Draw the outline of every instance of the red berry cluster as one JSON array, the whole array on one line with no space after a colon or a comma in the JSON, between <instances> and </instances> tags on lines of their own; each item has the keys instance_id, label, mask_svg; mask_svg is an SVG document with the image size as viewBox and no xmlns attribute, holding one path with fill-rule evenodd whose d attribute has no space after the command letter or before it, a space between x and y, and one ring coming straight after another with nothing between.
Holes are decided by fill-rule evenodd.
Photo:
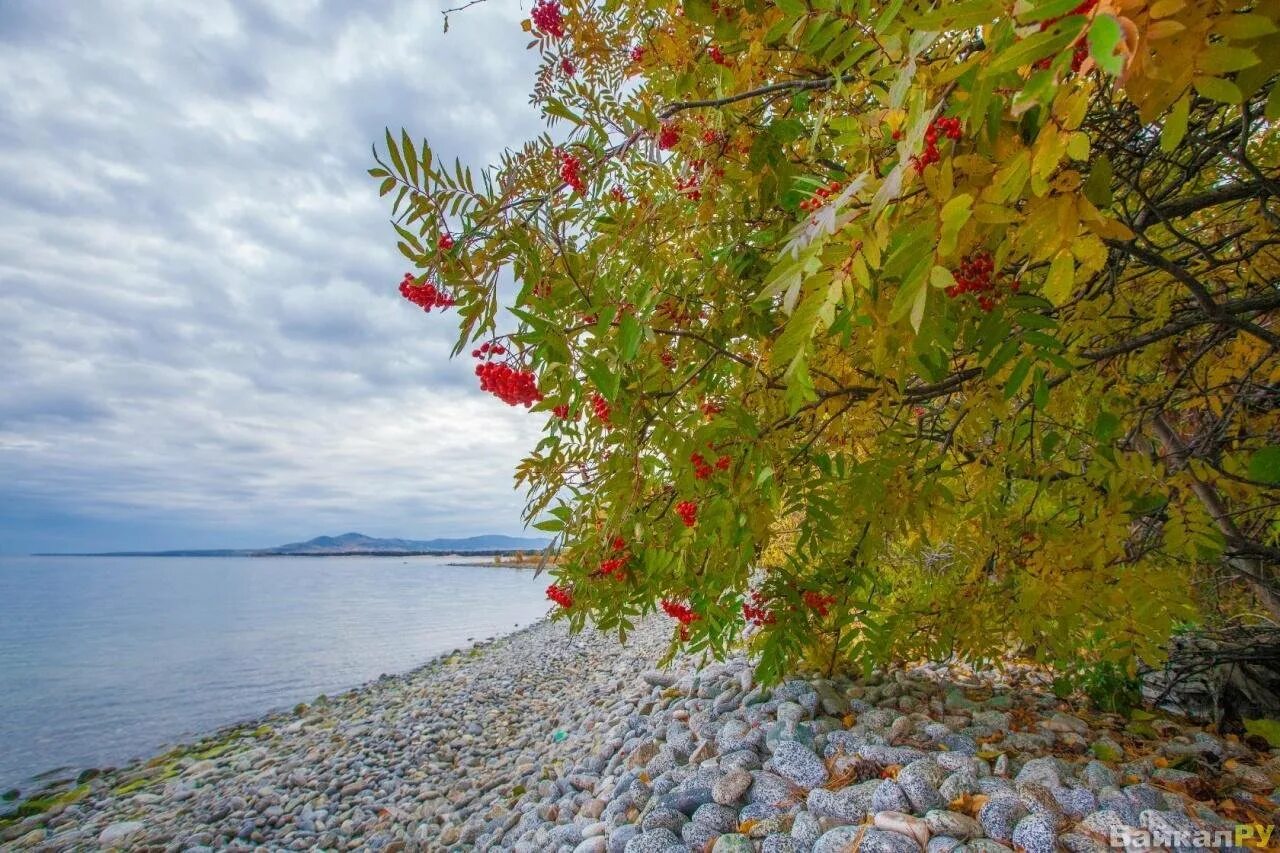
<instances>
[{"instance_id":1,"label":"red berry cluster","mask_svg":"<svg viewBox=\"0 0 1280 853\"><path fill-rule=\"evenodd\" d=\"M674 370L676 363L675 355L669 349L664 349L659 356L660 362L669 370Z\"/></svg>"},{"instance_id":2,"label":"red berry cluster","mask_svg":"<svg viewBox=\"0 0 1280 853\"><path fill-rule=\"evenodd\" d=\"M482 363L475 366L475 373L480 379L481 390L490 392L511 406L522 404L527 408L543 398L537 387L535 374L531 371L517 370L506 363L489 360L492 356L506 354L505 348L496 344L486 343L472 352L473 357L487 359Z\"/></svg>"},{"instance_id":3,"label":"red berry cluster","mask_svg":"<svg viewBox=\"0 0 1280 853\"><path fill-rule=\"evenodd\" d=\"M723 53L720 47L715 44L711 44L707 50L708 57L716 64L727 67L731 64Z\"/></svg>"},{"instance_id":4,"label":"red berry cluster","mask_svg":"<svg viewBox=\"0 0 1280 853\"><path fill-rule=\"evenodd\" d=\"M562 38L565 34L563 15L557 0L540 0L532 7L531 18L535 27L541 32L555 38Z\"/></svg>"},{"instance_id":5,"label":"red berry cluster","mask_svg":"<svg viewBox=\"0 0 1280 853\"><path fill-rule=\"evenodd\" d=\"M693 527L697 522L698 507L696 503L686 500L678 503L675 508L683 523L687 527Z\"/></svg>"},{"instance_id":6,"label":"red berry cluster","mask_svg":"<svg viewBox=\"0 0 1280 853\"><path fill-rule=\"evenodd\" d=\"M531 295L536 298L546 298L550 296L552 291L551 283L547 281L541 281L531 289Z\"/></svg>"},{"instance_id":7,"label":"red berry cluster","mask_svg":"<svg viewBox=\"0 0 1280 853\"><path fill-rule=\"evenodd\" d=\"M665 613L672 618L675 619L683 625L688 625L696 621L700 618L692 609L690 606L684 603L669 599L662 599L661 605Z\"/></svg>"},{"instance_id":8,"label":"red berry cluster","mask_svg":"<svg viewBox=\"0 0 1280 853\"><path fill-rule=\"evenodd\" d=\"M757 626L770 625L776 623L776 616L768 607L769 601L761 592L757 591L751 593L749 602L745 600L742 605L742 611L745 618L748 622Z\"/></svg>"},{"instance_id":9,"label":"red berry cluster","mask_svg":"<svg viewBox=\"0 0 1280 853\"><path fill-rule=\"evenodd\" d=\"M962 137L962 129L960 119L952 117L940 117L933 120L925 133L925 146L921 154L913 157L912 160L918 173L922 173L927 166L940 160L940 156L937 145L940 134L954 141L959 141Z\"/></svg>"},{"instance_id":10,"label":"red berry cluster","mask_svg":"<svg viewBox=\"0 0 1280 853\"><path fill-rule=\"evenodd\" d=\"M614 575L621 580L625 574L623 570L629 561L631 556L627 551L627 544L624 538L616 535L609 546L614 555L602 561L599 572L600 576L607 576Z\"/></svg>"},{"instance_id":11,"label":"red berry cluster","mask_svg":"<svg viewBox=\"0 0 1280 853\"><path fill-rule=\"evenodd\" d=\"M727 455L722 455L718 457L713 465L707 462L701 454L695 452L691 455L690 459L694 469L695 478L699 480L709 479L716 470L723 471L727 470L731 464L731 458Z\"/></svg>"},{"instance_id":12,"label":"red berry cluster","mask_svg":"<svg viewBox=\"0 0 1280 853\"><path fill-rule=\"evenodd\" d=\"M829 606L835 602L835 595L823 595L814 591L807 591L802 594L802 599L805 605L816 612L821 617L826 617L829 613Z\"/></svg>"},{"instance_id":13,"label":"red berry cluster","mask_svg":"<svg viewBox=\"0 0 1280 853\"><path fill-rule=\"evenodd\" d=\"M683 177L677 178L676 185L677 193L684 195L693 201L699 201L701 197L700 184L700 175L695 172Z\"/></svg>"},{"instance_id":14,"label":"red berry cluster","mask_svg":"<svg viewBox=\"0 0 1280 853\"><path fill-rule=\"evenodd\" d=\"M693 320L705 318L705 310L699 309L696 314L691 310L686 311L674 298L667 298L655 307L655 313L676 326L684 326L690 324Z\"/></svg>"},{"instance_id":15,"label":"red berry cluster","mask_svg":"<svg viewBox=\"0 0 1280 853\"><path fill-rule=\"evenodd\" d=\"M723 410L723 406L713 402L705 401L700 405L700 409L703 415L709 419L722 412Z\"/></svg>"},{"instance_id":16,"label":"red berry cluster","mask_svg":"<svg viewBox=\"0 0 1280 853\"><path fill-rule=\"evenodd\" d=\"M627 196L621 185L614 185L611 189L609 194L614 201L620 204L625 204L628 200Z\"/></svg>"},{"instance_id":17,"label":"red berry cluster","mask_svg":"<svg viewBox=\"0 0 1280 853\"><path fill-rule=\"evenodd\" d=\"M579 194L583 194L585 190L585 184L581 174L581 160L567 152L561 151L559 156L561 161L559 173L561 180L572 188Z\"/></svg>"},{"instance_id":18,"label":"red berry cluster","mask_svg":"<svg viewBox=\"0 0 1280 853\"><path fill-rule=\"evenodd\" d=\"M803 211L807 212L811 212L815 211L827 203L828 199L840 191L844 185L842 182L833 180L825 186L818 188L813 196L802 202L800 206Z\"/></svg>"},{"instance_id":19,"label":"red berry cluster","mask_svg":"<svg viewBox=\"0 0 1280 853\"><path fill-rule=\"evenodd\" d=\"M594 416L606 427L610 425L611 407L607 400L600 393L593 393L591 401Z\"/></svg>"},{"instance_id":20,"label":"red berry cluster","mask_svg":"<svg viewBox=\"0 0 1280 853\"><path fill-rule=\"evenodd\" d=\"M428 313L434 308L446 309L455 305L455 301L451 294L429 282L418 285L411 273L406 273L399 287L399 291L402 296Z\"/></svg>"},{"instance_id":21,"label":"red berry cluster","mask_svg":"<svg viewBox=\"0 0 1280 853\"><path fill-rule=\"evenodd\" d=\"M990 252L980 252L969 255L962 259L960 267L951 271L956 284L945 289L946 296L954 299L970 293L977 294L977 300L981 309L988 312L994 309L1000 295L997 280L994 276L994 263ZM1009 285L1010 292L1018 292L1019 284L1016 280Z\"/></svg>"},{"instance_id":22,"label":"red berry cluster","mask_svg":"<svg viewBox=\"0 0 1280 853\"><path fill-rule=\"evenodd\" d=\"M445 231L440 236L437 243L438 250L447 251L453 248L455 241L449 232Z\"/></svg>"},{"instance_id":23,"label":"red berry cluster","mask_svg":"<svg viewBox=\"0 0 1280 853\"><path fill-rule=\"evenodd\" d=\"M567 77L573 77L576 73L576 68L570 59L566 57L561 59L560 66L561 72Z\"/></svg>"},{"instance_id":24,"label":"red berry cluster","mask_svg":"<svg viewBox=\"0 0 1280 853\"><path fill-rule=\"evenodd\" d=\"M566 586L551 584L546 590L546 597L563 608L568 609L572 607L574 599L571 590Z\"/></svg>"},{"instance_id":25,"label":"red berry cluster","mask_svg":"<svg viewBox=\"0 0 1280 853\"><path fill-rule=\"evenodd\" d=\"M636 45L631 48L629 55L631 60L636 63L640 63L643 61L645 54L645 47L641 45Z\"/></svg>"},{"instance_id":26,"label":"red berry cluster","mask_svg":"<svg viewBox=\"0 0 1280 853\"><path fill-rule=\"evenodd\" d=\"M657 139L659 149L666 150L673 148L679 143L680 133L678 126L672 122L668 122L661 125Z\"/></svg>"},{"instance_id":27,"label":"red berry cluster","mask_svg":"<svg viewBox=\"0 0 1280 853\"><path fill-rule=\"evenodd\" d=\"M560 404L553 407L552 412L555 417L562 420L565 420L569 419L570 413L570 408L568 404ZM573 412L573 418L575 421L579 419L581 413L577 412Z\"/></svg>"}]
</instances>

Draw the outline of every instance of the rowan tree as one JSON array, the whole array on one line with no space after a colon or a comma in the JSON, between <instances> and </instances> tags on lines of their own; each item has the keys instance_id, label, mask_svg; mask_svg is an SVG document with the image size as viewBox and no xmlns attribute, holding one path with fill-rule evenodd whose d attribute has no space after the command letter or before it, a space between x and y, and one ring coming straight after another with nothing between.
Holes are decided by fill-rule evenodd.
<instances>
[{"instance_id":1,"label":"rowan tree","mask_svg":"<svg viewBox=\"0 0 1280 853\"><path fill-rule=\"evenodd\" d=\"M547 424L516 476L529 490L528 518L557 538L552 597L575 628L590 621L624 635L639 615L661 608L672 618L673 643L721 654L746 634L770 677L803 658L830 667L953 653L981 660L1016 645L1050 664L1155 658L1176 622L1222 616L1280 618L1280 368L1277 137L1280 2L1207 0L732 0L538 1L525 25L542 60L531 93L550 128L481 171L436 161L428 144L388 133L371 174L391 199L400 250L417 270L407 284L414 302L457 312L459 353L472 351L483 386Z\"/></svg>"}]
</instances>

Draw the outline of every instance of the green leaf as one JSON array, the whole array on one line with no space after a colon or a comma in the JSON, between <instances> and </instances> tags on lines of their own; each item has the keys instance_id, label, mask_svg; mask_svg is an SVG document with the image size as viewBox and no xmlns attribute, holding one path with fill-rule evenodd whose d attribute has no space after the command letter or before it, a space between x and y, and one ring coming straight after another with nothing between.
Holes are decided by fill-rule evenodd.
<instances>
[{"instance_id":1,"label":"green leaf","mask_svg":"<svg viewBox=\"0 0 1280 853\"><path fill-rule=\"evenodd\" d=\"M1248 467L1249 478L1255 481L1271 484L1280 484L1280 446L1271 446L1259 450L1252 455Z\"/></svg>"},{"instance_id":2,"label":"green leaf","mask_svg":"<svg viewBox=\"0 0 1280 853\"><path fill-rule=\"evenodd\" d=\"M943 207L941 212L942 226L937 251L940 257L948 257L955 251L958 234L971 215L973 196L966 193L950 198Z\"/></svg>"},{"instance_id":3,"label":"green leaf","mask_svg":"<svg viewBox=\"0 0 1280 853\"><path fill-rule=\"evenodd\" d=\"M385 131L385 139L389 155L396 172L402 177L406 177L405 166L388 127Z\"/></svg>"},{"instance_id":4,"label":"green leaf","mask_svg":"<svg viewBox=\"0 0 1280 853\"><path fill-rule=\"evenodd\" d=\"M1046 20L1059 18L1071 12L1080 5L1079 0L1042 0L1030 9L1019 14L1018 21L1023 24L1037 23Z\"/></svg>"},{"instance_id":5,"label":"green leaf","mask_svg":"<svg viewBox=\"0 0 1280 853\"><path fill-rule=\"evenodd\" d=\"M1187 129L1190 105L1190 98L1188 94L1184 94L1174 105L1162 128L1160 143L1161 150L1166 153L1174 151L1184 138Z\"/></svg>"},{"instance_id":6,"label":"green leaf","mask_svg":"<svg viewBox=\"0 0 1280 853\"><path fill-rule=\"evenodd\" d=\"M1004 399L1010 399L1019 391L1025 380L1029 372L1032 365L1031 359L1025 356L1020 359L1011 372L1003 390Z\"/></svg>"},{"instance_id":7,"label":"green leaf","mask_svg":"<svg viewBox=\"0 0 1280 853\"><path fill-rule=\"evenodd\" d=\"M1048 29L1033 34L1017 42L1006 50L997 54L988 68L988 72L993 74L1011 71L1023 66L1033 64L1043 58L1057 54L1075 41L1086 23L1086 17L1076 15L1060 20Z\"/></svg>"},{"instance_id":8,"label":"green leaf","mask_svg":"<svg viewBox=\"0 0 1280 853\"><path fill-rule=\"evenodd\" d=\"M786 326L774 345L770 354L770 366L774 369L789 369L792 363L808 344L817 327L819 312L826 299L826 292L824 288L812 288L805 296L787 322Z\"/></svg>"},{"instance_id":9,"label":"green leaf","mask_svg":"<svg viewBox=\"0 0 1280 853\"><path fill-rule=\"evenodd\" d=\"M1055 306L1060 306L1069 299L1074 288L1074 260L1069 249L1061 249L1053 259L1042 292Z\"/></svg>"},{"instance_id":10,"label":"green leaf","mask_svg":"<svg viewBox=\"0 0 1280 853\"><path fill-rule=\"evenodd\" d=\"M1123 39L1123 31L1117 19L1108 13L1097 16L1089 30L1087 38L1091 56L1099 68L1114 76L1119 75L1124 67L1123 59L1116 51Z\"/></svg>"},{"instance_id":11,"label":"green leaf","mask_svg":"<svg viewBox=\"0 0 1280 853\"><path fill-rule=\"evenodd\" d=\"M536 529L548 532L557 532L564 529L564 525L562 521L555 518L533 523L533 525Z\"/></svg>"},{"instance_id":12,"label":"green leaf","mask_svg":"<svg viewBox=\"0 0 1280 853\"><path fill-rule=\"evenodd\" d=\"M416 186L419 186L419 169L417 155L414 147L414 143L406 131L402 130L402 136L401 147L410 182Z\"/></svg>"},{"instance_id":13,"label":"green leaf","mask_svg":"<svg viewBox=\"0 0 1280 853\"><path fill-rule=\"evenodd\" d=\"M1264 110L1265 117L1270 121L1280 121L1280 81L1272 85Z\"/></svg>"},{"instance_id":14,"label":"green leaf","mask_svg":"<svg viewBox=\"0 0 1280 853\"><path fill-rule=\"evenodd\" d=\"M620 375L602 362L594 359L582 359L581 366L583 371L592 382L595 387L607 401L613 402L616 398L620 383Z\"/></svg>"},{"instance_id":15,"label":"green leaf","mask_svg":"<svg viewBox=\"0 0 1280 853\"><path fill-rule=\"evenodd\" d=\"M1112 166L1109 159L1105 154L1101 154L1095 160L1083 189L1086 199L1102 210L1108 207L1113 203L1113 195L1111 187L1113 176Z\"/></svg>"},{"instance_id":16,"label":"green leaf","mask_svg":"<svg viewBox=\"0 0 1280 853\"><path fill-rule=\"evenodd\" d=\"M938 31L950 29L970 29L986 24L1003 13L1004 3L999 0L963 0L963 2L951 2L944 0L938 8L910 20L910 26L915 30Z\"/></svg>"},{"instance_id":17,"label":"green leaf","mask_svg":"<svg viewBox=\"0 0 1280 853\"><path fill-rule=\"evenodd\" d=\"M639 322L632 313L626 313L619 323L619 357L624 362L629 362L635 357L643 337L643 330Z\"/></svg>"},{"instance_id":18,"label":"green leaf","mask_svg":"<svg viewBox=\"0 0 1280 853\"><path fill-rule=\"evenodd\" d=\"M1196 65L1197 69L1211 75L1224 74L1239 71L1257 64L1261 60L1252 49L1222 45L1215 45L1199 55Z\"/></svg>"},{"instance_id":19,"label":"green leaf","mask_svg":"<svg viewBox=\"0 0 1280 853\"><path fill-rule=\"evenodd\" d=\"M1228 104L1237 105L1243 102L1243 94L1236 84L1223 78L1200 76L1193 79L1193 86L1202 97Z\"/></svg>"},{"instance_id":20,"label":"green leaf","mask_svg":"<svg viewBox=\"0 0 1280 853\"><path fill-rule=\"evenodd\" d=\"M1277 26L1273 21L1264 15L1253 13L1242 13L1228 16L1220 19L1214 24L1213 29L1222 35L1234 41L1248 40L1277 32Z\"/></svg>"}]
</instances>

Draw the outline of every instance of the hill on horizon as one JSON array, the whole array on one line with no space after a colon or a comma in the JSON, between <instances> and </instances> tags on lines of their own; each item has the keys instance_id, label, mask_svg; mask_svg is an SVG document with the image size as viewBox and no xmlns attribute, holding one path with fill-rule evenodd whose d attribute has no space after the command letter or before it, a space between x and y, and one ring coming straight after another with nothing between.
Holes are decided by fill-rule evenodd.
<instances>
[{"instance_id":1,"label":"hill on horizon","mask_svg":"<svg viewBox=\"0 0 1280 853\"><path fill-rule=\"evenodd\" d=\"M550 540L543 538L530 538L491 534L460 538L439 538L427 540L370 537L355 531L335 536L319 536L309 540L265 548L249 549L187 549L155 551L125 551L73 554L69 556L255 556L290 555L313 556L356 554L468 553L486 554L496 552L523 551L541 551L549 545ZM63 554L50 554L54 556L68 556Z\"/></svg>"}]
</instances>

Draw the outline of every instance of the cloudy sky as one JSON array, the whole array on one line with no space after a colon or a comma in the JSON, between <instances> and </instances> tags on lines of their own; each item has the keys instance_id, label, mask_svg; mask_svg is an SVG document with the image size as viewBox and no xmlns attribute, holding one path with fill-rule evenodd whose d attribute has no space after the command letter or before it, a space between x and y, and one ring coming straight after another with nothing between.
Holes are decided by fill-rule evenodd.
<instances>
[{"instance_id":1,"label":"cloudy sky","mask_svg":"<svg viewBox=\"0 0 1280 853\"><path fill-rule=\"evenodd\" d=\"M395 288L405 269L373 181L366 176L370 145L388 124L430 139L439 156L460 156L476 167L541 129L527 98L534 62L518 23L528 10L515 0L494 0L455 16L443 35L440 0L63 0L0 1L0 552L265 545L343 531L414 537L520 531L521 496L512 489L511 470L538 431L538 420L478 392L469 359L447 360L453 324L401 302Z\"/></svg>"}]
</instances>

